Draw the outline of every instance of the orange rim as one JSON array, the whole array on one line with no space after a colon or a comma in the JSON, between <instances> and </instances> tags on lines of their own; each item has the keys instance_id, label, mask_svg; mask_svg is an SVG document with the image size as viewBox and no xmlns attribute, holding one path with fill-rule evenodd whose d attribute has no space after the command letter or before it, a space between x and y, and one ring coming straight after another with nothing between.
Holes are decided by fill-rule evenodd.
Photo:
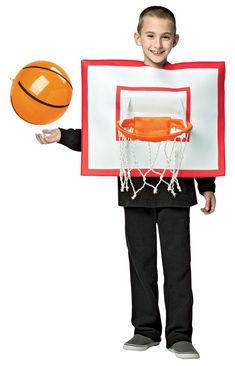
<instances>
[{"instance_id":1,"label":"orange rim","mask_svg":"<svg viewBox=\"0 0 235 366\"><path fill-rule=\"evenodd\" d=\"M133 117L135 118L125 119L121 124L121 121L117 121L116 124L117 129L127 138L134 140L148 141L157 142L169 140L173 140L180 135L189 133L193 127L190 122L186 122L186 127L182 119L176 119L169 117ZM180 130L176 132L171 133L171 128L176 128ZM125 130L130 129L131 127L132 131Z\"/></svg>"}]
</instances>

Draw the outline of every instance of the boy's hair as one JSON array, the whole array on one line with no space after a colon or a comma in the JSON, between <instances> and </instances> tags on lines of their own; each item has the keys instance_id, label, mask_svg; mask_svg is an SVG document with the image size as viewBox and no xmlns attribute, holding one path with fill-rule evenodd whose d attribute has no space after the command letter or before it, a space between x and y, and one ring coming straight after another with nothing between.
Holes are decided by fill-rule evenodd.
<instances>
[{"instance_id":1,"label":"boy's hair","mask_svg":"<svg viewBox=\"0 0 235 366\"><path fill-rule=\"evenodd\" d=\"M168 9L162 6L150 6L152 7L148 7L142 11L139 17L139 20L137 28L137 31L140 35L143 26L144 18L145 16L149 16L168 19L171 21L172 21L174 28L174 33L176 33L176 20L174 14Z\"/></svg>"}]
</instances>

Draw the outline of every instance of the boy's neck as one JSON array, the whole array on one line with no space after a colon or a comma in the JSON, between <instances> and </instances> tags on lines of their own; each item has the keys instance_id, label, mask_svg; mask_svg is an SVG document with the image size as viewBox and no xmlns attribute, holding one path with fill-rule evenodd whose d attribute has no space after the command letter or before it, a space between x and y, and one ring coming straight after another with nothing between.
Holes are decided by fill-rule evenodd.
<instances>
[{"instance_id":1,"label":"boy's neck","mask_svg":"<svg viewBox=\"0 0 235 366\"><path fill-rule=\"evenodd\" d=\"M167 65L170 64L167 60L163 65L159 65L158 67L157 63L155 66L147 64L146 62L145 64L146 66L150 66L155 68L159 68L159 69L163 68Z\"/></svg>"}]
</instances>

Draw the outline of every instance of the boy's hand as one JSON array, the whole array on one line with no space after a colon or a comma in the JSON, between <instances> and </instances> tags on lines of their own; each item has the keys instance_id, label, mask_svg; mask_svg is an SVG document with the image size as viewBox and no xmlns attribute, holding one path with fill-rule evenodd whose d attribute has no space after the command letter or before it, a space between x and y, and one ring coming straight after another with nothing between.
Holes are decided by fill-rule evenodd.
<instances>
[{"instance_id":1,"label":"boy's hand","mask_svg":"<svg viewBox=\"0 0 235 366\"><path fill-rule=\"evenodd\" d=\"M36 137L39 142L39 143L44 144L48 144L56 142L59 142L61 138L61 133L60 129L56 128L58 129L44 129L43 128L42 133L36 134Z\"/></svg>"},{"instance_id":2,"label":"boy's hand","mask_svg":"<svg viewBox=\"0 0 235 366\"><path fill-rule=\"evenodd\" d=\"M216 203L216 199L214 193L215 192L207 191L203 194L205 198L205 207L200 210L205 214L210 214L214 212L215 211Z\"/></svg>"}]
</instances>

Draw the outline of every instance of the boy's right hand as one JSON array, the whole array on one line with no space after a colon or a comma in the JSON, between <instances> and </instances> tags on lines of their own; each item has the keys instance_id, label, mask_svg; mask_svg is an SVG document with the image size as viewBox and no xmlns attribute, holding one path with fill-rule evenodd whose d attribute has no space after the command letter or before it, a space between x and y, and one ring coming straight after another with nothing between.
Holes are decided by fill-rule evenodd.
<instances>
[{"instance_id":1,"label":"boy's right hand","mask_svg":"<svg viewBox=\"0 0 235 366\"><path fill-rule=\"evenodd\" d=\"M40 144L45 144L51 144L49 143L59 142L61 138L61 132L59 128L55 129L43 129L41 133L35 135Z\"/></svg>"}]
</instances>

